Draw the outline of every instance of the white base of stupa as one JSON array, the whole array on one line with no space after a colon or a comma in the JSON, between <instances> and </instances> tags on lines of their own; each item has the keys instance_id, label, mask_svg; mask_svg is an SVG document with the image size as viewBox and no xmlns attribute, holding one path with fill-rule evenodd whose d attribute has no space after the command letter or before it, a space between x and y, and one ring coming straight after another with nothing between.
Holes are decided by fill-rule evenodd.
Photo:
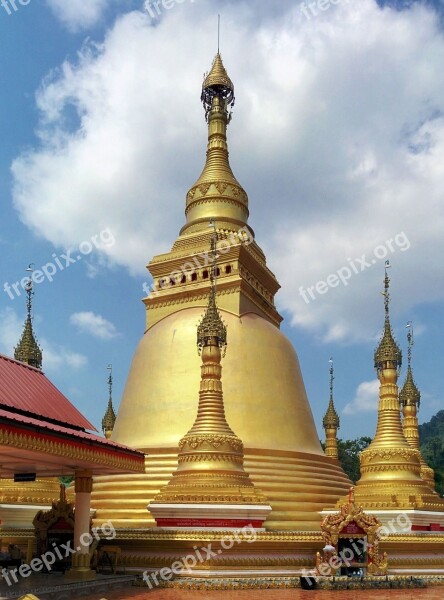
<instances>
[{"instance_id":1,"label":"white base of stupa","mask_svg":"<svg viewBox=\"0 0 444 600\"><path fill-rule=\"evenodd\" d=\"M151 503L147 507L155 519L158 527L165 529L189 529L236 530L248 527L258 530L263 529L263 524L272 509L269 505L214 504L163 504Z\"/></svg>"}]
</instances>

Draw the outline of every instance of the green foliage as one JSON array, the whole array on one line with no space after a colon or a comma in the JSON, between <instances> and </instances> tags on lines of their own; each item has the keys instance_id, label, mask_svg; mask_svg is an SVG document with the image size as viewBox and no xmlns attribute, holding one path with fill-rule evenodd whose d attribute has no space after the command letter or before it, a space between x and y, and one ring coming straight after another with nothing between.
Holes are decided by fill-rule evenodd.
<instances>
[{"instance_id":1,"label":"green foliage","mask_svg":"<svg viewBox=\"0 0 444 600\"><path fill-rule=\"evenodd\" d=\"M372 440L370 437L363 437L353 440L346 440L338 439L338 459L343 469L353 483L356 483L360 478L360 468L359 453L363 450L368 447ZM321 443L322 448L325 452L325 444L322 440Z\"/></svg>"},{"instance_id":2,"label":"green foliage","mask_svg":"<svg viewBox=\"0 0 444 600\"><path fill-rule=\"evenodd\" d=\"M433 468L435 472L436 490L440 495L444 495L444 410L441 410L428 422L419 426L420 445L422 454L426 462Z\"/></svg>"},{"instance_id":3,"label":"green foliage","mask_svg":"<svg viewBox=\"0 0 444 600\"><path fill-rule=\"evenodd\" d=\"M360 479L360 470L359 453L363 450L368 447L372 440L370 437L361 437L354 440L338 440L338 457L343 469L354 484Z\"/></svg>"},{"instance_id":4,"label":"green foliage","mask_svg":"<svg viewBox=\"0 0 444 600\"><path fill-rule=\"evenodd\" d=\"M60 476L59 479L60 484L66 485L64 486L67 487L74 481L74 477L72 476Z\"/></svg>"}]
</instances>

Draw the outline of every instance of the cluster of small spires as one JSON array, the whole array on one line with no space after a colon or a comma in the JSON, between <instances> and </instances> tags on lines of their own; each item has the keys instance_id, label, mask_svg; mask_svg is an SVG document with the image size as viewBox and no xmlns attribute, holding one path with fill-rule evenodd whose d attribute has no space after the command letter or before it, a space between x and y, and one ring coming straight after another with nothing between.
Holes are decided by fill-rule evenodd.
<instances>
[{"instance_id":1,"label":"cluster of small spires","mask_svg":"<svg viewBox=\"0 0 444 600\"><path fill-rule=\"evenodd\" d=\"M386 260L385 269L384 290L381 294L384 296L385 318L383 334L374 355L374 361L375 369L378 371L389 365L392 366L399 371L402 364L402 352L393 335L390 320L390 297L389 290L390 280L388 276L388 269L391 265ZM403 386L399 394L399 399L401 408L414 405L419 409L420 403L420 392L414 380L411 364L413 341L413 327L410 320L407 325L408 331L407 337L408 345L408 364L406 378ZM340 420L334 405L333 392L334 371L333 368L333 360L331 357L330 362L330 397L328 407L323 419L323 427L326 432L326 443L329 438L330 444L329 455L337 459L337 431L340 426Z\"/></svg>"}]
</instances>

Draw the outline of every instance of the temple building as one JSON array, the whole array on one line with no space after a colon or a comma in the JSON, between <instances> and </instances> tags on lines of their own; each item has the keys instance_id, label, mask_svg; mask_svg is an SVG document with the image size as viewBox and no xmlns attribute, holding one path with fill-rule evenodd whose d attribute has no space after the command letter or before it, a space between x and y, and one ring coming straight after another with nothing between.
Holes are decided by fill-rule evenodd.
<instances>
[{"instance_id":1,"label":"temple building","mask_svg":"<svg viewBox=\"0 0 444 600\"><path fill-rule=\"evenodd\" d=\"M0 480L1 489L0 494L0 517L5 527L12 527L16 526L25 527L31 527L33 518L37 510L50 507L53 501L58 498L60 485L58 478L45 477L32 482L14 482L13 479ZM30 264L27 270L29 277L25 287L26 297L26 307L27 311L22 335L14 351L14 359L26 365L42 371L43 367L43 353L37 341L33 326L33 301L34 293L31 275L32 269ZM1 383L7 388L9 381L5 381Z\"/></svg>"},{"instance_id":2,"label":"temple building","mask_svg":"<svg viewBox=\"0 0 444 600\"><path fill-rule=\"evenodd\" d=\"M322 515L329 528L338 510L353 529L355 516L367 512L376 536L376 526L401 513L411 517L409 528L384 541L379 570L420 568L441 573L443 561L444 502L432 488L432 474L421 459L417 438L419 395L411 373L411 338L406 382L399 396L397 384L402 356L391 329L388 263L385 275L385 325L374 363L380 383L377 432L370 446L361 453L361 477L354 491L338 460L337 432L340 424L333 397L333 362L330 366L330 400L323 422L326 435L326 450L321 447L295 350L280 329L282 319L273 300L280 287L249 224L249 197L234 175L229 162L227 134L235 98L233 84L218 52L202 86L201 95L208 132L206 160L201 174L185 196L185 222L169 252L154 257L147 266L153 278L152 290L145 299L146 329L135 353L117 416L112 401L112 372L108 378L109 396L102 427L106 440L85 431L93 427L71 407L65 418L51 412L36 392L40 382L48 393L50 383L41 371L43 357L33 334L30 303L23 337L16 351L21 363L0 357L6 375L12 369L17 377L12 383L28 378L35 392L43 426L79 445L87 441L94 451L83 465L80 449L68 454L69 464L60 462L64 472L73 471L73 458L78 457L79 492L86 478L96 526L111 521L117 532L113 545L118 545L122 564L127 570L147 573L173 564L204 543L212 544L213 555L194 569L200 576L256 577L262 574L299 574L312 563L325 542L321 529ZM224 534L236 531L236 542L226 549ZM59 392L52 391L55 405L68 406ZM254 532L254 545L240 529L248 525ZM412 553L419 542L422 550L420 562ZM29 410L19 404L14 410Z\"/></svg>"}]
</instances>

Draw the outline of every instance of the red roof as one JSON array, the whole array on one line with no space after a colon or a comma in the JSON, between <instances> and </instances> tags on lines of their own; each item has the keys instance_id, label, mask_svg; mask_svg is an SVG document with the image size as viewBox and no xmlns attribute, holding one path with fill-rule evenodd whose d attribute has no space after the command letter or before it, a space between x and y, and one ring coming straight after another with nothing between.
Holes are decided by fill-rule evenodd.
<instances>
[{"instance_id":1,"label":"red roof","mask_svg":"<svg viewBox=\"0 0 444 600\"><path fill-rule=\"evenodd\" d=\"M31 418L34 414L37 419L48 419L70 427L85 429L96 431L96 429L46 377L43 372L39 370L0 354L0 407L13 409L28 414Z\"/></svg>"}]
</instances>

